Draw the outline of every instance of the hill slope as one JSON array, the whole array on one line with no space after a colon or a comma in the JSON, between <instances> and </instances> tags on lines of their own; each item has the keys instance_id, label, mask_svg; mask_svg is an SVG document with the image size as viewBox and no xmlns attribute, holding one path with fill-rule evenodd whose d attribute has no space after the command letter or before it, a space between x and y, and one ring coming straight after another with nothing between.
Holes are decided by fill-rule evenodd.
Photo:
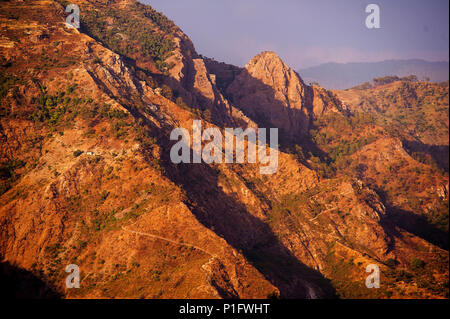
<instances>
[{"instance_id":1,"label":"hill slope","mask_svg":"<svg viewBox=\"0 0 450 319\"><path fill-rule=\"evenodd\" d=\"M400 77L412 75L417 75L420 80L427 76L433 82L449 81L449 62L430 62L422 60L388 60L383 62L363 63L328 63L317 66L299 70L307 83L313 82L317 82L324 87L330 89L346 89L362 83L370 81L374 78L390 75L396 75Z\"/></svg>"},{"instance_id":2,"label":"hill slope","mask_svg":"<svg viewBox=\"0 0 450 319\"><path fill-rule=\"evenodd\" d=\"M65 26L65 13L60 1L7 1L1 3L1 62L0 163L0 254L4 267L0 268L10 279L35 278L46 287L38 297L58 296L69 298L262 298L279 296L285 298L332 298L445 297L448 289L448 251L432 223L430 233L418 233L394 212L401 209L413 215L408 205L422 193L431 213L448 199L448 176L431 165L416 161L385 128L364 117L338 98L339 93L309 86L274 53L257 55L245 70L213 62L198 55L188 37L172 23L151 9L131 0L75 1L84 13L80 32ZM223 132L225 127L254 127L263 123L251 104L261 81L265 84L262 96L278 106L265 121L281 127L292 110L304 110L303 128L295 120L290 128L299 132L282 141L278 171L272 175L261 175L257 164L173 164L169 157L171 147L170 132L176 127L192 128L193 120L202 119L204 127L215 127ZM415 183L409 199L404 200L405 189L386 198L376 182L391 172L383 161L414 170L421 167L417 179L428 178L422 183ZM384 284L380 290L367 289L364 285L365 266L372 263L380 264ZM70 290L65 287L65 266L74 263L81 268L81 289ZM364 163L384 174L373 182L350 168ZM371 165L370 156L381 155L380 167ZM239 93L235 83L247 88ZM367 152L366 157L355 157L359 152ZM267 72L257 66L270 65ZM448 94L442 103L448 107ZM340 161L337 154L350 163Z\"/></svg>"}]
</instances>

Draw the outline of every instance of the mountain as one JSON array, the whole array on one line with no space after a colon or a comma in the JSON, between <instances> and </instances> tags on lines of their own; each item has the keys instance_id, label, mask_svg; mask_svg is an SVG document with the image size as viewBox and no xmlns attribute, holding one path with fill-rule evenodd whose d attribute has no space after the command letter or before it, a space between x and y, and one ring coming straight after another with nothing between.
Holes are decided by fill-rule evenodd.
<instances>
[{"instance_id":1,"label":"mountain","mask_svg":"<svg viewBox=\"0 0 450 319\"><path fill-rule=\"evenodd\" d=\"M439 84L400 80L374 87L335 92L307 83L273 52L258 53L243 69L200 56L190 38L164 15L134 0L72 0L83 12L80 31L66 26L65 1L1 1L0 5L0 141L0 279L6 278L2 293L20 295L20 287L36 286L29 294L42 298L411 298L448 298L448 140L448 83ZM271 175L262 175L256 163L173 163L169 156L176 141L169 139L175 128L186 128L191 135L195 120L201 120L203 128L214 128L222 132L227 128L277 127L281 130L277 172ZM378 289L365 288L366 266L379 264L384 284ZM65 268L71 263L80 266L81 289L67 289Z\"/></svg>"},{"instance_id":2,"label":"mountain","mask_svg":"<svg viewBox=\"0 0 450 319\"><path fill-rule=\"evenodd\" d=\"M237 76L227 89L227 93L232 103L251 118L255 119L261 126L279 127L284 137L292 138L305 136L309 130L311 119L321 115L330 108L337 112L338 105L328 104L320 93L320 89L315 89L305 84L298 74L289 67L273 52L263 52L253 58Z\"/></svg>"},{"instance_id":3,"label":"mountain","mask_svg":"<svg viewBox=\"0 0 450 319\"><path fill-rule=\"evenodd\" d=\"M396 75L401 77L411 75L415 75L420 79L427 77L433 82L449 81L449 62L432 62L416 59L411 60L388 60L380 62L366 63L328 63L299 70L306 83L317 82L322 86L329 89L346 89L365 82L369 82L374 78L391 75Z\"/></svg>"}]
</instances>

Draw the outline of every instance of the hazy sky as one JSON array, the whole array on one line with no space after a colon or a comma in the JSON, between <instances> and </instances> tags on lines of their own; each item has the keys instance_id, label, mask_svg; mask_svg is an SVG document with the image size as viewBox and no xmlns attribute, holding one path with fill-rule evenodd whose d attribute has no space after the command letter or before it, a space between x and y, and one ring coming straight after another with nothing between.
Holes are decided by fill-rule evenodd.
<instances>
[{"instance_id":1,"label":"hazy sky","mask_svg":"<svg viewBox=\"0 0 450 319\"><path fill-rule=\"evenodd\" d=\"M254 0L139 0L150 5L170 18L192 39L199 53L225 62L243 66L255 55L262 51L269 50L275 51L291 66L297 69L328 62L361 62L380 61L388 59L400 59L419 58L432 61L448 61L449 49L449 0ZM380 5L381 29L366 29L365 22L367 15L364 8L371 3Z\"/></svg>"}]
</instances>

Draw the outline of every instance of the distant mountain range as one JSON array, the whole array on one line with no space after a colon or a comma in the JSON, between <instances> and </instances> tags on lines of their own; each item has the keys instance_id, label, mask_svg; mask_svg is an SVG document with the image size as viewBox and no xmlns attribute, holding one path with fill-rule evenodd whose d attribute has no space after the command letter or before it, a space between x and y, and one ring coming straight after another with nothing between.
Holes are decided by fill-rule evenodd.
<instances>
[{"instance_id":1,"label":"distant mountain range","mask_svg":"<svg viewBox=\"0 0 450 319\"><path fill-rule=\"evenodd\" d=\"M366 63L328 63L309 68L301 69L298 72L306 83L317 82L323 87L329 89L346 89L371 80L374 78L389 75L405 76L414 74L421 80L427 76L433 82L440 82L449 80L449 62L432 62L416 59L411 60L388 60L380 62Z\"/></svg>"}]
</instances>

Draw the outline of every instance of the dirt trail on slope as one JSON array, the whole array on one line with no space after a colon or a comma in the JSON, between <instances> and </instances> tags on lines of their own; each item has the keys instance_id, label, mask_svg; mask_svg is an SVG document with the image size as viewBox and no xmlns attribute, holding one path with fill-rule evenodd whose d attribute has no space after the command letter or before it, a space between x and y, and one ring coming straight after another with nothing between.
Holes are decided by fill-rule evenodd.
<instances>
[{"instance_id":1,"label":"dirt trail on slope","mask_svg":"<svg viewBox=\"0 0 450 319\"><path fill-rule=\"evenodd\" d=\"M308 221L313 221L315 220L323 214L324 214L331 211L338 209L338 207L333 207L333 208L323 211L317 215L313 218Z\"/></svg>"},{"instance_id":2,"label":"dirt trail on slope","mask_svg":"<svg viewBox=\"0 0 450 319\"><path fill-rule=\"evenodd\" d=\"M153 234L147 233L142 232L128 229L124 226L122 226L122 230L131 233L142 236L149 237L169 242L174 244L179 245L185 246L189 248L192 247L207 254L211 256L211 257L218 258L218 256L214 254L209 252L202 248L192 244L179 242L165 237Z\"/></svg>"}]
</instances>

